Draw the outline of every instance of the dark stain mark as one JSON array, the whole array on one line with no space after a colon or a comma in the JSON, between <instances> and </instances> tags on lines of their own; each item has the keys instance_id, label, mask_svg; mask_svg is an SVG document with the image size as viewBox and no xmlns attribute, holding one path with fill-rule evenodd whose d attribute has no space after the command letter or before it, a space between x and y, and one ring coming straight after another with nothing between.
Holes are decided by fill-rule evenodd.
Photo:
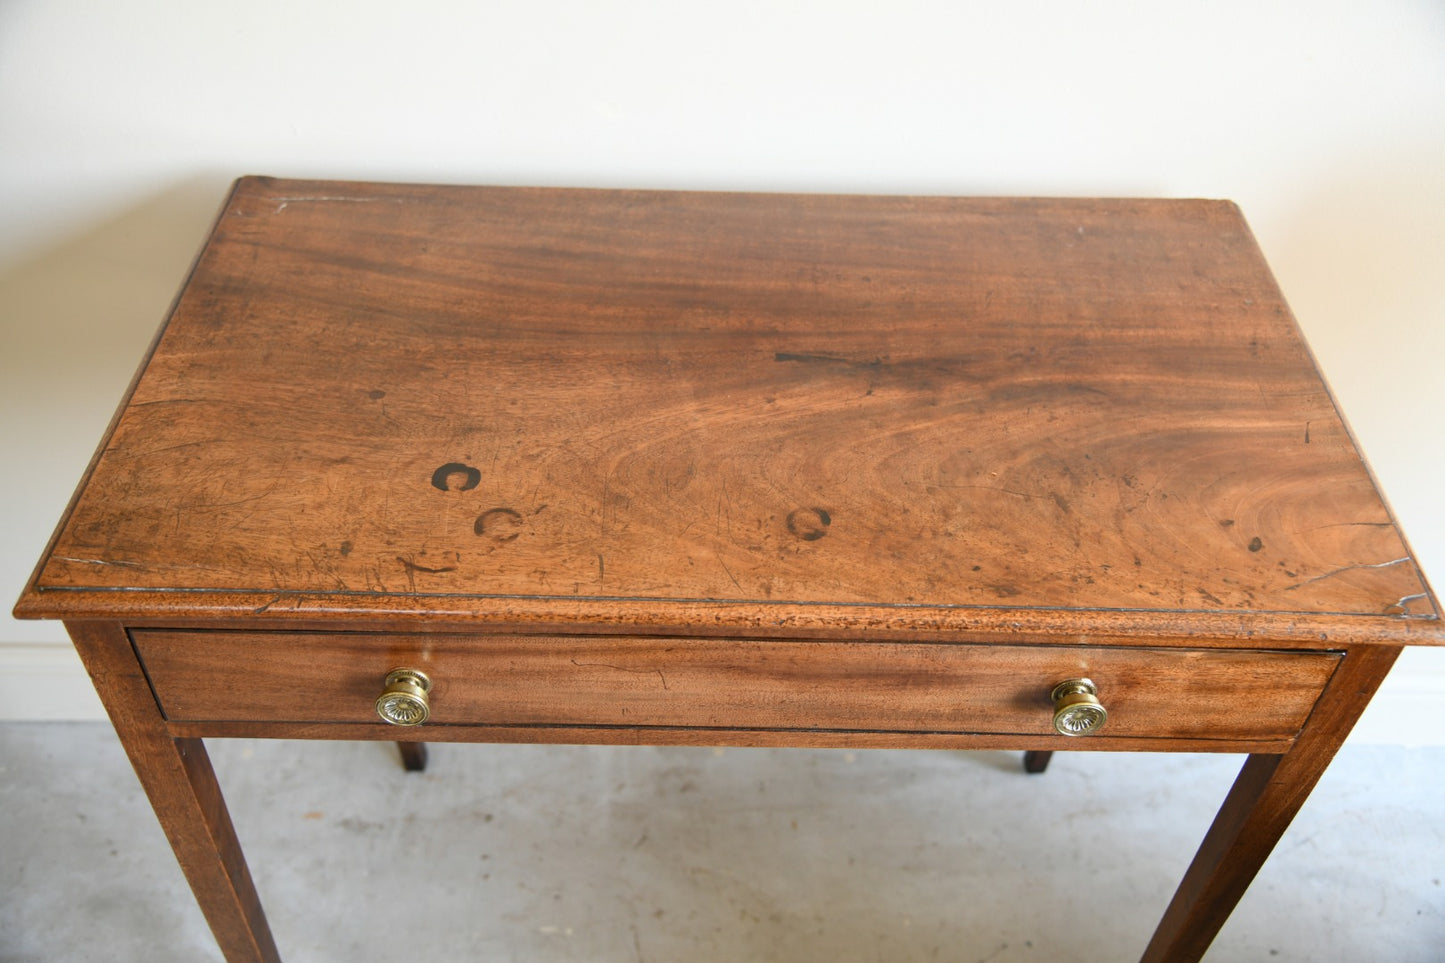
<instances>
[{"instance_id":1,"label":"dark stain mark","mask_svg":"<svg viewBox=\"0 0 1445 963\"><path fill-rule=\"evenodd\" d=\"M1052 499L1056 505L1064 514L1068 514L1071 510L1070 503L1061 495L1053 492Z\"/></svg>"},{"instance_id":2,"label":"dark stain mark","mask_svg":"<svg viewBox=\"0 0 1445 963\"><path fill-rule=\"evenodd\" d=\"M353 551L353 544L349 541L343 541L340 546L340 554L343 556L347 556Z\"/></svg>"},{"instance_id":3,"label":"dark stain mark","mask_svg":"<svg viewBox=\"0 0 1445 963\"><path fill-rule=\"evenodd\" d=\"M975 565L972 567L972 571L977 572L982 570L982 565Z\"/></svg>"},{"instance_id":4,"label":"dark stain mark","mask_svg":"<svg viewBox=\"0 0 1445 963\"><path fill-rule=\"evenodd\" d=\"M1225 528L1233 526L1235 524L1235 520L1231 519L1224 519L1219 522L1220 526Z\"/></svg>"},{"instance_id":5,"label":"dark stain mark","mask_svg":"<svg viewBox=\"0 0 1445 963\"><path fill-rule=\"evenodd\" d=\"M835 363L848 364L846 359L834 356L804 354L780 352L775 352L775 362L825 363Z\"/></svg>"},{"instance_id":6,"label":"dark stain mark","mask_svg":"<svg viewBox=\"0 0 1445 963\"><path fill-rule=\"evenodd\" d=\"M1258 552L1262 550L1263 546L1261 538L1256 536L1248 543L1248 550L1251 552Z\"/></svg>"},{"instance_id":7,"label":"dark stain mark","mask_svg":"<svg viewBox=\"0 0 1445 963\"><path fill-rule=\"evenodd\" d=\"M1016 585L1004 583L1006 584L995 584L990 586L1000 598L1016 597L1022 592Z\"/></svg>"},{"instance_id":8,"label":"dark stain mark","mask_svg":"<svg viewBox=\"0 0 1445 963\"><path fill-rule=\"evenodd\" d=\"M814 507L797 509L789 513L786 523L789 531L797 537L806 541L815 541L824 537L831 522L831 516L825 509Z\"/></svg>"},{"instance_id":9,"label":"dark stain mark","mask_svg":"<svg viewBox=\"0 0 1445 963\"><path fill-rule=\"evenodd\" d=\"M603 554L598 552L597 556L599 572L598 575L599 582L605 581L605 562Z\"/></svg>"},{"instance_id":10,"label":"dark stain mark","mask_svg":"<svg viewBox=\"0 0 1445 963\"><path fill-rule=\"evenodd\" d=\"M429 567L417 564L397 555L396 560L402 564L409 572L420 572L430 574L440 574L458 570L456 566Z\"/></svg>"},{"instance_id":11,"label":"dark stain mark","mask_svg":"<svg viewBox=\"0 0 1445 963\"><path fill-rule=\"evenodd\" d=\"M440 491L457 490L466 491L477 487L481 479L481 474L479 470L473 467L455 462L442 465L432 475L431 484ZM463 476L453 490L452 482L457 475Z\"/></svg>"},{"instance_id":12,"label":"dark stain mark","mask_svg":"<svg viewBox=\"0 0 1445 963\"><path fill-rule=\"evenodd\" d=\"M1214 604L1222 606L1224 604L1222 600L1202 587L1197 587L1196 592L1202 597Z\"/></svg>"},{"instance_id":13,"label":"dark stain mark","mask_svg":"<svg viewBox=\"0 0 1445 963\"><path fill-rule=\"evenodd\" d=\"M368 397L373 400L380 400L386 396L386 392L383 390L377 389L368 392Z\"/></svg>"},{"instance_id":14,"label":"dark stain mark","mask_svg":"<svg viewBox=\"0 0 1445 963\"><path fill-rule=\"evenodd\" d=\"M885 361L881 356L868 361L861 362L842 357L827 355L780 352L775 352L775 362L840 364L852 367L873 368L879 368L883 366Z\"/></svg>"},{"instance_id":15,"label":"dark stain mark","mask_svg":"<svg viewBox=\"0 0 1445 963\"><path fill-rule=\"evenodd\" d=\"M1142 561L1140 557L1136 555L1133 560L1133 564L1137 567L1142 567Z\"/></svg>"},{"instance_id":16,"label":"dark stain mark","mask_svg":"<svg viewBox=\"0 0 1445 963\"><path fill-rule=\"evenodd\" d=\"M523 524L522 516L512 508L499 507L490 509L479 515L474 524L474 530L477 535L489 537L498 542L509 542L514 540L520 535Z\"/></svg>"},{"instance_id":17,"label":"dark stain mark","mask_svg":"<svg viewBox=\"0 0 1445 963\"><path fill-rule=\"evenodd\" d=\"M1304 439L1304 443L1308 445L1311 443L1310 428L1311 423L1307 421L1305 426Z\"/></svg>"}]
</instances>

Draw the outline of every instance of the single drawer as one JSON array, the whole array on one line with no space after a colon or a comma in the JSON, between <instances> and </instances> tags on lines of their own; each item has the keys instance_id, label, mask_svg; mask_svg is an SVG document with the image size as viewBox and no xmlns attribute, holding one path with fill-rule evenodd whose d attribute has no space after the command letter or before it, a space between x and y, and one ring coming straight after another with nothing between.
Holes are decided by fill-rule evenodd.
<instances>
[{"instance_id":1,"label":"single drawer","mask_svg":"<svg viewBox=\"0 0 1445 963\"><path fill-rule=\"evenodd\" d=\"M1110 719L1093 739L1127 737L1288 741L1299 731L1340 657L1336 653L1201 649L664 638L134 630L132 638L166 718L175 722L378 723L374 705L391 669L418 668L431 680L429 726L675 727L758 730L853 731L1052 735L1052 687L1065 680L1086 677L1094 681Z\"/></svg>"}]
</instances>

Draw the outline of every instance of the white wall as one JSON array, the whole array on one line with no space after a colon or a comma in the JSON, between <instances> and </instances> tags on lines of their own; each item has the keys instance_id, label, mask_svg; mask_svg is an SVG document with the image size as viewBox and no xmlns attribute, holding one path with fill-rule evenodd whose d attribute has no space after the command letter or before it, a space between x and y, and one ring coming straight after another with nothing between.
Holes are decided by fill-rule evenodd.
<instances>
[{"instance_id":1,"label":"white wall","mask_svg":"<svg viewBox=\"0 0 1445 963\"><path fill-rule=\"evenodd\" d=\"M1088 2L711 3L354 1L127 2L8 0L0 5L0 464L0 595L17 595L231 179L239 173L489 183L902 192L1233 197L1243 207L1427 572L1445 581L1445 509L1437 497L1445 389L1434 377L1445 339L1445 11L1437 0L1162 3ZM97 712L57 626L0 622L0 670L11 682L0 712L28 718ZM1434 741L1424 714L1445 692L1445 651L1409 653L1357 735L1375 741Z\"/></svg>"}]
</instances>

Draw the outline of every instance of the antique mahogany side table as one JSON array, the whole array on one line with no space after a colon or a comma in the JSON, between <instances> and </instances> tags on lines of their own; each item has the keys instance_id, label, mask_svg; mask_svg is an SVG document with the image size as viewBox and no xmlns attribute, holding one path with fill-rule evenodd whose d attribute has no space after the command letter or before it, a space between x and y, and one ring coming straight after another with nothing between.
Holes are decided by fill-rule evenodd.
<instances>
[{"instance_id":1,"label":"antique mahogany side table","mask_svg":"<svg viewBox=\"0 0 1445 963\"><path fill-rule=\"evenodd\" d=\"M228 961L279 959L201 741L207 737L852 747L1009 748L1031 751L1035 769L1056 749L1232 752L1249 756L1143 957L1176 963L1200 958L1405 644L1442 642L1437 604L1366 469L1237 208L1221 201L912 198L436 187L247 179L238 182L15 613L64 620Z\"/></svg>"}]
</instances>

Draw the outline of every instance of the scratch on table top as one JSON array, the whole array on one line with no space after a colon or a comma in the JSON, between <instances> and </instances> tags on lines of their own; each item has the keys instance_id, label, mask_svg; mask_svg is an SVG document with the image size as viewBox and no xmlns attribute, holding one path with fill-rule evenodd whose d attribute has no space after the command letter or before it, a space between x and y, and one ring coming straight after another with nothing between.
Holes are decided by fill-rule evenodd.
<instances>
[{"instance_id":1,"label":"scratch on table top","mask_svg":"<svg viewBox=\"0 0 1445 963\"><path fill-rule=\"evenodd\" d=\"M278 214L285 210L291 203L314 202L372 203L383 201L389 201L393 203L402 203L401 198L388 198L362 197L338 195L306 195L271 198L279 204L272 213Z\"/></svg>"},{"instance_id":2,"label":"scratch on table top","mask_svg":"<svg viewBox=\"0 0 1445 963\"><path fill-rule=\"evenodd\" d=\"M143 567L141 563L122 560L112 560L63 556L56 556L56 560L84 564L125 567Z\"/></svg>"},{"instance_id":3,"label":"scratch on table top","mask_svg":"<svg viewBox=\"0 0 1445 963\"><path fill-rule=\"evenodd\" d=\"M1377 569L1389 567L1412 561L1411 557L1406 556L1379 563L1367 564L1354 564L1341 567L1310 578L1289 587L1285 591L1294 590L1306 585L1351 571L1367 569Z\"/></svg>"},{"instance_id":4,"label":"scratch on table top","mask_svg":"<svg viewBox=\"0 0 1445 963\"><path fill-rule=\"evenodd\" d=\"M1422 612L1411 611L1411 606L1417 602L1423 602L1429 605L1429 597L1427 593L1423 592L1404 596L1384 608L1384 614L1406 619L1417 619L1434 620L1439 617L1432 611Z\"/></svg>"}]
</instances>

